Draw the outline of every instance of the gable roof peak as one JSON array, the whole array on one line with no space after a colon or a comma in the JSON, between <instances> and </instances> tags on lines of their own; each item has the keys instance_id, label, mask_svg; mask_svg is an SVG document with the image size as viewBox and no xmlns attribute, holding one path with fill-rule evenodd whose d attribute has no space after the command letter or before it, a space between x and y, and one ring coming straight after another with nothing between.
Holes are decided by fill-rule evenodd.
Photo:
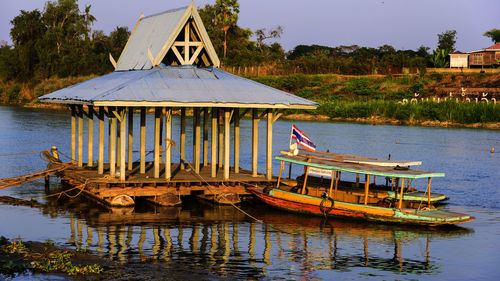
<instances>
[{"instance_id":1,"label":"gable roof peak","mask_svg":"<svg viewBox=\"0 0 500 281\"><path fill-rule=\"evenodd\" d=\"M173 9L166 10L162 12L160 12L146 16L145 17L141 12L141 15L143 15L140 19L141 20L153 17L164 14L171 13L183 10L185 10L190 6L186 6L182 7Z\"/></svg>"},{"instance_id":2,"label":"gable roof peak","mask_svg":"<svg viewBox=\"0 0 500 281\"><path fill-rule=\"evenodd\" d=\"M194 64L199 66L208 67L212 66L219 67L220 62L193 1L188 6L181 8L173 9L144 17L140 17L119 59L116 63L115 71L121 71L151 69L163 63L170 65L190 65Z\"/></svg>"}]
</instances>

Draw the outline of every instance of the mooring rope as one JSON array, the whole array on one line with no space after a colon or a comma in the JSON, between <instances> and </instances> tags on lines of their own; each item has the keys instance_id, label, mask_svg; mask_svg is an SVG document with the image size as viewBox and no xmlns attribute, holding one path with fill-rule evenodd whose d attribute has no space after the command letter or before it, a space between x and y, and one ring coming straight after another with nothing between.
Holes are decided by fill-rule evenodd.
<instances>
[{"instance_id":1,"label":"mooring rope","mask_svg":"<svg viewBox=\"0 0 500 281\"><path fill-rule=\"evenodd\" d=\"M79 187L77 188L81 190L75 195L73 196L67 194L67 191L63 192L65 193L62 193L71 199L77 198L83 191L87 186L88 181L89 179L87 178L84 183L81 184L75 187ZM80 188L81 187L83 188Z\"/></svg>"},{"instance_id":2,"label":"mooring rope","mask_svg":"<svg viewBox=\"0 0 500 281\"><path fill-rule=\"evenodd\" d=\"M209 187L211 186L209 183L205 178L198 174L194 172L194 168L190 162L183 158L182 157L176 145L174 140L169 139L165 139L166 143L169 143L169 145L173 146L179 155L182 161L183 161L188 164L188 165L191 169L191 172L196 176L200 178L206 185L210 192L211 192L215 195L214 191ZM265 222L255 217L242 209L233 203L229 202L230 205L245 215L257 222L261 224L266 225ZM281 232L292 235L294 235L297 233L290 232L273 225L267 225L274 229ZM220 183L224 188L224 190L229 190L230 192L228 185L227 187L224 183ZM256 184L255 187L259 187ZM312 234L311 234L309 235L316 236ZM241 181L237 181L235 182L239 182Z\"/></svg>"},{"instance_id":3,"label":"mooring rope","mask_svg":"<svg viewBox=\"0 0 500 281\"><path fill-rule=\"evenodd\" d=\"M59 164L63 162L59 159L53 156L49 150L45 150L41 152L40 153L40 158L43 160L47 161L51 163Z\"/></svg>"},{"instance_id":4,"label":"mooring rope","mask_svg":"<svg viewBox=\"0 0 500 281\"><path fill-rule=\"evenodd\" d=\"M58 196L58 198L62 195L64 195L70 198L71 199L73 199L79 196L83 191L86 187L86 186L88 179L85 182L70 189L55 193L43 196L31 198L31 200L35 200L40 199L51 197ZM67 194L67 192L74 190L76 189L78 189L80 190L77 195L73 196ZM84 188L81 188L82 187Z\"/></svg>"},{"instance_id":5,"label":"mooring rope","mask_svg":"<svg viewBox=\"0 0 500 281\"><path fill-rule=\"evenodd\" d=\"M191 169L191 173L196 176L200 178L206 185L210 192L215 195L217 194L209 187L211 186L207 180L202 176L195 172L195 170L191 163L182 157L178 148L173 140L169 139L165 139L165 141L169 146L173 146L179 155L182 161L183 161L188 164L188 165ZM249 217L263 224L264 224L264 222L256 218L243 210L230 201L229 203L235 208ZM224 191L229 191L227 186L222 183L220 184L224 187Z\"/></svg>"},{"instance_id":6,"label":"mooring rope","mask_svg":"<svg viewBox=\"0 0 500 281\"><path fill-rule=\"evenodd\" d=\"M57 152L68 159L70 159L71 162L75 161L73 160L72 159L72 158L61 151L57 150L59 151Z\"/></svg>"},{"instance_id":7,"label":"mooring rope","mask_svg":"<svg viewBox=\"0 0 500 281\"><path fill-rule=\"evenodd\" d=\"M41 153L41 151L37 152L32 152L20 153L4 154L0 154L0 158L2 156L13 156L22 155L37 154Z\"/></svg>"},{"instance_id":8,"label":"mooring rope","mask_svg":"<svg viewBox=\"0 0 500 281\"><path fill-rule=\"evenodd\" d=\"M70 167L72 162L63 163L58 159L51 154L49 150L43 150L45 151L35 152L23 153L9 154L12 155L35 154L39 154L42 159L52 163L60 165L61 166L57 167L38 172L20 176L8 178L0 179L0 190L2 190L13 186L17 186L21 184L35 180L61 171Z\"/></svg>"},{"instance_id":9,"label":"mooring rope","mask_svg":"<svg viewBox=\"0 0 500 281\"><path fill-rule=\"evenodd\" d=\"M422 197L419 203L419 205L416 211L416 213L419 213L420 210L425 211L429 209L430 209L430 205L426 207L424 207L421 209L423 201L426 200L427 192L428 194L428 189L426 189L424 195L424 197Z\"/></svg>"},{"instance_id":10,"label":"mooring rope","mask_svg":"<svg viewBox=\"0 0 500 281\"><path fill-rule=\"evenodd\" d=\"M3 179L0 179L0 190L38 179L64 170L70 167L74 164L74 160L64 163L53 156L48 150L43 150L45 151L21 153L5 154L0 154L0 156L10 156L36 154L39 154L42 159L52 163L55 163L62 166L46 170L21 176ZM35 200L64 195L72 199L76 198L81 195L87 186L89 179L86 179L85 182L66 190L48 195L31 198L31 200ZM170 139L165 139L166 144L168 145L165 150L161 151L161 154L173 146L179 155L181 160L190 167L190 172L201 180L207 187L210 192L215 196L219 195L211 188L212 185L201 175L195 172L193 165L182 156L174 140ZM265 222L250 214L231 202L227 202L233 207L248 217L259 223L265 225ZM292 232L284 230L276 226L267 225L278 231L292 235L297 234ZM233 180L236 182L245 185L255 187L260 187L256 184L251 184L243 181ZM224 187L223 191L232 192L228 186L221 182L220 184ZM79 189L79 192L73 196L67 193L71 191ZM60 151L57 152L70 160L72 158ZM154 151L148 151L147 156Z\"/></svg>"},{"instance_id":11,"label":"mooring rope","mask_svg":"<svg viewBox=\"0 0 500 281\"><path fill-rule=\"evenodd\" d=\"M1 190L24 183L38 179L42 177L56 173L61 171L69 167L69 166L63 164L61 167L58 167L51 169L21 176L3 179L0 179L0 190Z\"/></svg>"}]
</instances>

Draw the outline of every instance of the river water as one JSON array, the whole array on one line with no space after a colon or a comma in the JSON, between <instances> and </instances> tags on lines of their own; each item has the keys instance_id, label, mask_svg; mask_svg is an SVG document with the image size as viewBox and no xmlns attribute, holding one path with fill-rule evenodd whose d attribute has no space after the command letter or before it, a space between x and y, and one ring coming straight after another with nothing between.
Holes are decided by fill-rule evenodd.
<instances>
[{"instance_id":1,"label":"river water","mask_svg":"<svg viewBox=\"0 0 500 281\"><path fill-rule=\"evenodd\" d=\"M391 154L391 159L418 160L423 162L421 169L447 173L446 177L433 180L433 192L444 193L450 197L445 209L472 214L477 219L459 227L440 229L392 226L299 216L271 209L252 201L242 204L243 209L265 223L257 222L231 207L204 205L189 199L179 208L162 208L141 204L133 210L108 211L83 198L41 199L42 207L35 208L0 204L0 235L10 239L20 237L24 240L43 241L49 239L64 247L88 249L100 256L123 264L126 268L112 279L121 280L149 279L154 280L238 280L348 280L355 279L378 280L476 279L485 280L498 280L500 253L500 131L473 129L416 127L304 121L293 122L315 142L320 150L384 158ZM6 154L42 151L55 144L63 154L70 154L70 117L68 112L0 106L0 179L43 170L46 164L37 154L2 156ZM28 199L45 195L43 179L0 191L0 195ZM274 153L287 148L292 121L280 120L274 124ZM250 169L250 147L251 125L249 120L243 119L241 123L242 168ZM265 122L260 122L259 165L263 173L265 168ZM40 275L21 275L12 280L42 280L63 279L63 277ZM174 116L174 138L178 138L177 131L179 120ZM274 162L274 174L279 173L279 164ZM417 188L423 190L426 183L425 179ZM59 185L53 177L51 189ZM146 150L153 148L150 139ZM499 152L489 153L492 146Z\"/></svg>"}]
</instances>

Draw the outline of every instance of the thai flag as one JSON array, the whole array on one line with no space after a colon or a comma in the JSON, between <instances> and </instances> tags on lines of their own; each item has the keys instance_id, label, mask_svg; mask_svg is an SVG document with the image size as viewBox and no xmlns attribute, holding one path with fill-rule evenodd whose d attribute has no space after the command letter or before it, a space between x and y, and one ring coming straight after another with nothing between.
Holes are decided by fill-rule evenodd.
<instances>
[{"instance_id":1,"label":"thai flag","mask_svg":"<svg viewBox=\"0 0 500 281\"><path fill-rule=\"evenodd\" d=\"M297 143L305 148L309 150L314 151L316 150L316 145L302 132L294 125L292 125L292 131L291 138L296 140Z\"/></svg>"}]
</instances>

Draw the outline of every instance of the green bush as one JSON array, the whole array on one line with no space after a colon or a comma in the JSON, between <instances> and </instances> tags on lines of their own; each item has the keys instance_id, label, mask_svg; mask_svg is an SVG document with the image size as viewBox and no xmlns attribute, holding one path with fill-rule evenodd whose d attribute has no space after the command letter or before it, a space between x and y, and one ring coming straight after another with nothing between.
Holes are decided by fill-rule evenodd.
<instances>
[{"instance_id":1,"label":"green bush","mask_svg":"<svg viewBox=\"0 0 500 281\"><path fill-rule=\"evenodd\" d=\"M312 84L314 85L319 84L317 79L321 79L317 77L315 81L306 75L301 73L296 73L298 74L294 74L282 76L267 76L255 78L252 78L254 81L279 89L293 92L303 88Z\"/></svg>"},{"instance_id":2,"label":"green bush","mask_svg":"<svg viewBox=\"0 0 500 281\"><path fill-rule=\"evenodd\" d=\"M464 124L492 122L500 122L500 105L481 103L458 103L452 100L438 103L432 101L402 104L395 101L372 100L362 101L331 100L323 102L316 113L328 116L333 118L337 117L342 118L368 118L373 116L377 116L405 121L412 120L418 120L422 121L426 120L455 122Z\"/></svg>"},{"instance_id":3,"label":"green bush","mask_svg":"<svg viewBox=\"0 0 500 281\"><path fill-rule=\"evenodd\" d=\"M400 85L409 85L412 81L413 80L411 76L404 76L396 80L396 83Z\"/></svg>"},{"instance_id":4,"label":"green bush","mask_svg":"<svg viewBox=\"0 0 500 281\"><path fill-rule=\"evenodd\" d=\"M308 85L308 80L306 75L301 73L297 73L299 74L294 74L280 77L280 88L283 89L290 91L294 91L300 89L301 89Z\"/></svg>"},{"instance_id":5,"label":"green bush","mask_svg":"<svg viewBox=\"0 0 500 281\"><path fill-rule=\"evenodd\" d=\"M375 88L371 87L372 83L369 79L365 78L354 78L346 82L344 87L342 90L348 93L352 93L359 96L368 96L376 94L378 92Z\"/></svg>"},{"instance_id":6,"label":"green bush","mask_svg":"<svg viewBox=\"0 0 500 281\"><path fill-rule=\"evenodd\" d=\"M7 93L7 98L9 102L16 102L18 99L19 94L21 89L19 85L15 85L10 88L10 89Z\"/></svg>"},{"instance_id":7,"label":"green bush","mask_svg":"<svg viewBox=\"0 0 500 281\"><path fill-rule=\"evenodd\" d=\"M388 97L393 100L401 101L403 99L410 99L414 97L413 93L409 93L408 91L400 90L398 91L396 91L389 94Z\"/></svg>"},{"instance_id":8,"label":"green bush","mask_svg":"<svg viewBox=\"0 0 500 281\"><path fill-rule=\"evenodd\" d=\"M294 93L296 94L296 95L307 99L308 98L312 97L314 94L310 88L305 88L301 89Z\"/></svg>"},{"instance_id":9,"label":"green bush","mask_svg":"<svg viewBox=\"0 0 500 281\"><path fill-rule=\"evenodd\" d=\"M412 113L409 104L405 104L407 105L399 105L396 107L396 111L394 113L393 118L404 121L409 120Z\"/></svg>"},{"instance_id":10,"label":"green bush","mask_svg":"<svg viewBox=\"0 0 500 281\"><path fill-rule=\"evenodd\" d=\"M0 246L5 245L9 243L9 239L3 236L0 236Z\"/></svg>"},{"instance_id":11,"label":"green bush","mask_svg":"<svg viewBox=\"0 0 500 281\"><path fill-rule=\"evenodd\" d=\"M323 77L319 75L313 75L311 79L309 79L307 86L310 87L319 87L319 86L323 85Z\"/></svg>"},{"instance_id":12,"label":"green bush","mask_svg":"<svg viewBox=\"0 0 500 281\"><path fill-rule=\"evenodd\" d=\"M421 94L426 92L425 87L424 89L424 84L420 82L415 82L417 83L412 84L409 89L411 95L412 94L417 93L417 94Z\"/></svg>"},{"instance_id":13,"label":"green bush","mask_svg":"<svg viewBox=\"0 0 500 281\"><path fill-rule=\"evenodd\" d=\"M422 102L424 103L417 104L416 108L419 110L420 116L427 120L433 120L444 121L442 117L443 108L442 104L437 103L433 102Z\"/></svg>"}]
</instances>

